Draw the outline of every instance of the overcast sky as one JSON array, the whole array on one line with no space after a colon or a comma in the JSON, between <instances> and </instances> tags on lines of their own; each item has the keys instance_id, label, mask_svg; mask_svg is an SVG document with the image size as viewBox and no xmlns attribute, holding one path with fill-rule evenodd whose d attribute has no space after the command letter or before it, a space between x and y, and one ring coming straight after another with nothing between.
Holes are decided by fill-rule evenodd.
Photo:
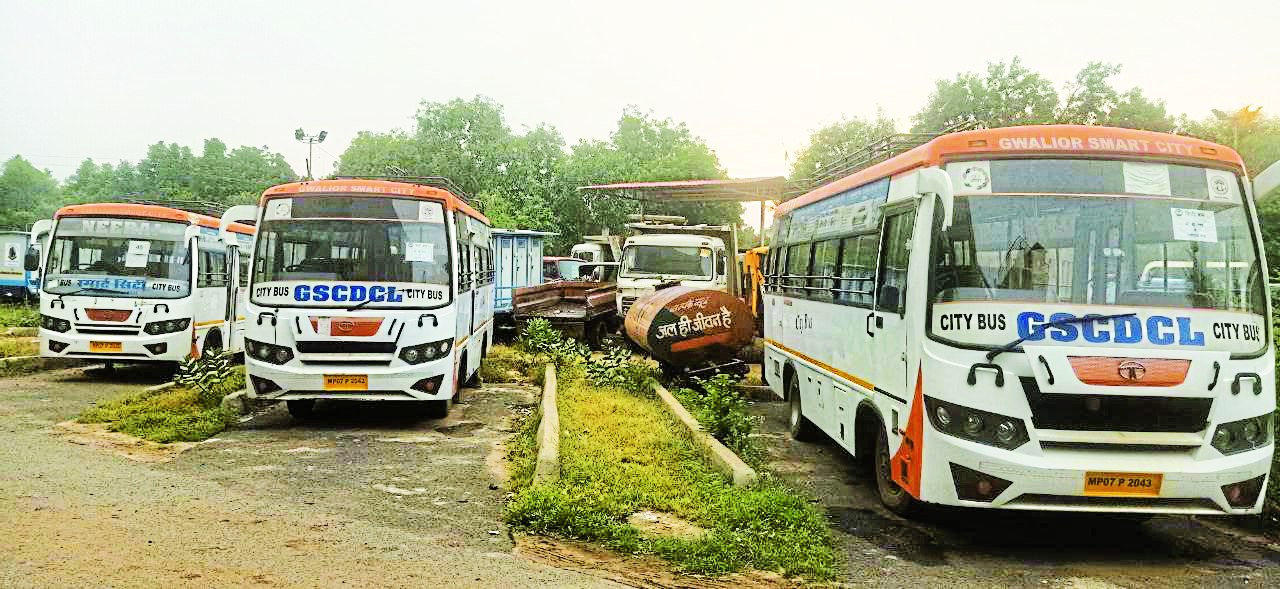
<instances>
[{"instance_id":1,"label":"overcast sky","mask_svg":"<svg viewBox=\"0 0 1280 589\"><path fill-rule=\"evenodd\" d=\"M409 127L417 103L484 94L502 104L513 130L543 122L556 126L569 142L608 135L628 103L686 123L717 152L724 167L735 177L783 174L811 131L846 116L870 117L881 107L903 127L926 100L936 80L1015 56L1060 84L1091 60L1121 63L1125 70L1113 81L1122 89L1140 85L1150 97L1165 99L1170 112L1207 116L1210 109L1257 105L1280 115L1280 1L939 2L750 2L746 1L542 2L321 1L87 2L0 0L0 160L19 153L63 179L87 156L101 161L140 160L147 145L162 140L188 145L198 153L202 139L217 136L230 146L256 145L284 153L299 174L305 170L306 146L293 141L295 127L330 133L315 155L317 175L326 174L357 131Z\"/></svg>"}]
</instances>

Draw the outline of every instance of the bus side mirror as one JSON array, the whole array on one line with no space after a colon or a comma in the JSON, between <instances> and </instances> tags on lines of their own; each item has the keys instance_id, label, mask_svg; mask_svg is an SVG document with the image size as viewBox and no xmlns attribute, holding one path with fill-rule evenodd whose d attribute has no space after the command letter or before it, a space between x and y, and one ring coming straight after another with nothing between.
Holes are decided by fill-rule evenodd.
<instances>
[{"instance_id":1,"label":"bus side mirror","mask_svg":"<svg viewBox=\"0 0 1280 589\"><path fill-rule=\"evenodd\" d=\"M954 208L954 191L950 175L940 168L932 167L918 171L918 177L917 192L921 194L934 194L939 200L943 208L942 230L948 229L952 225Z\"/></svg>"},{"instance_id":2,"label":"bus side mirror","mask_svg":"<svg viewBox=\"0 0 1280 589\"><path fill-rule=\"evenodd\" d=\"M40 257L33 246L27 249L24 259L24 271L35 271L39 269Z\"/></svg>"},{"instance_id":3,"label":"bus side mirror","mask_svg":"<svg viewBox=\"0 0 1280 589\"><path fill-rule=\"evenodd\" d=\"M718 254L716 257L716 276L722 276L726 274L726 262L724 254Z\"/></svg>"},{"instance_id":4,"label":"bus side mirror","mask_svg":"<svg viewBox=\"0 0 1280 589\"><path fill-rule=\"evenodd\" d=\"M1259 202L1280 187L1280 160L1271 165L1253 179L1253 194L1256 202Z\"/></svg>"}]
</instances>

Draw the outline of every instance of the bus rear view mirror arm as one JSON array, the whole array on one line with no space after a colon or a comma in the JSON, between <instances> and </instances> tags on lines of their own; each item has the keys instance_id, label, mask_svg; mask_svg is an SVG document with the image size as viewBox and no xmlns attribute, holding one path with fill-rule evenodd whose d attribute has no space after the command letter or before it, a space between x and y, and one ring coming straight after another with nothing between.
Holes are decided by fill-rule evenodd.
<instances>
[{"instance_id":1,"label":"bus rear view mirror arm","mask_svg":"<svg viewBox=\"0 0 1280 589\"><path fill-rule=\"evenodd\" d=\"M431 318L433 322L433 327L438 326L438 320L436 315L429 313L425 313L420 315L418 319L418 327L423 327L423 319L427 317Z\"/></svg>"},{"instance_id":2,"label":"bus rear view mirror arm","mask_svg":"<svg viewBox=\"0 0 1280 589\"><path fill-rule=\"evenodd\" d=\"M946 230L952 225L954 208L954 191L950 175L939 168L933 167L920 170L918 174L917 192L921 194L934 194L939 200L943 208L943 216L941 229Z\"/></svg>"},{"instance_id":3,"label":"bus rear view mirror arm","mask_svg":"<svg viewBox=\"0 0 1280 589\"><path fill-rule=\"evenodd\" d=\"M229 231L229 227L234 223L252 223L256 222L258 214L258 207L255 205L237 205L226 210L220 218L220 237L226 245L237 246L238 244L234 235Z\"/></svg>"},{"instance_id":4,"label":"bus rear view mirror arm","mask_svg":"<svg viewBox=\"0 0 1280 589\"><path fill-rule=\"evenodd\" d=\"M1280 187L1280 161L1277 161L1256 176L1253 181L1253 192L1255 200L1259 202Z\"/></svg>"}]
</instances>

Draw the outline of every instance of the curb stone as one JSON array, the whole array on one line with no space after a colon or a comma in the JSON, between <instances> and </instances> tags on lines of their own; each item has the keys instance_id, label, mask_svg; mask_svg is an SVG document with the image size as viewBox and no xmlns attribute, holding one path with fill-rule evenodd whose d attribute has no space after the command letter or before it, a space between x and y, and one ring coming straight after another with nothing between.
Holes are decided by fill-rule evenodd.
<instances>
[{"instance_id":1,"label":"curb stone","mask_svg":"<svg viewBox=\"0 0 1280 589\"><path fill-rule=\"evenodd\" d=\"M247 390L242 390L244 389L225 395L220 404L221 408L236 415L243 415L248 414L251 410L251 406L247 399Z\"/></svg>"},{"instance_id":2,"label":"curb stone","mask_svg":"<svg viewBox=\"0 0 1280 589\"><path fill-rule=\"evenodd\" d=\"M705 431L701 425L675 397L657 381L653 381L653 389L672 414L684 425L713 467L730 478L734 486L745 487L759 479L758 473L733 452Z\"/></svg>"},{"instance_id":3,"label":"curb stone","mask_svg":"<svg viewBox=\"0 0 1280 589\"><path fill-rule=\"evenodd\" d=\"M556 395L557 389L556 374L554 364L548 364L545 369L544 385L541 401L541 417L537 433L538 451L533 481L535 485L555 482L560 476L559 458L560 428Z\"/></svg>"},{"instance_id":4,"label":"curb stone","mask_svg":"<svg viewBox=\"0 0 1280 589\"><path fill-rule=\"evenodd\" d=\"M0 358L0 371L4 371L28 369L58 369L85 365L86 361L79 359L57 358L46 358L39 356L17 356L19 357Z\"/></svg>"}]
</instances>

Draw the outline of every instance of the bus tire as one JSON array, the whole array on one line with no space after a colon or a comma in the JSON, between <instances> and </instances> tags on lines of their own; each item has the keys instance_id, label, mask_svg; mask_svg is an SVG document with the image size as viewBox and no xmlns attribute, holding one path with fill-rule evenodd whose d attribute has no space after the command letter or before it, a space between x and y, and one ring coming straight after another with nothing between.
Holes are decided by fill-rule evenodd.
<instances>
[{"instance_id":1,"label":"bus tire","mask_svg":"<svg viewBox=\"0 0 1280 589\"><path fill-rule=\"evenodd\" d=\"M882 504L891 511L899 515L906 516L915 510L918 502L904 489L893 480L891 475L892 461L889 454L887 433L882 425L876 440L875 461L875 469L877 489Z\"/></svg>"},{"instance_id":2,"label":"bus tire","mask_svg":"<svg viewBox=\"0 0 1280 589\"><path fill-rule=\"evenodd\" d=\"M588 322L585 328L585 340L591 350L602 350L608 335L608 327L606 323L603 319L599 319Z\"/></svg>"},{"instance_id":3,"label":"bus tire","mask_svg":"<svg viewBox=\"0 0 1280 589\"><path fill-rule=\"evenodd\" d=\"M202 355L220 352L223 347L222 339L220 331L216 329L212 329L206 336L201 352Z\"/></svg>"},{"instance_id":4,"label":"bus tire","mask_svg":"<svg viewBox=\"0 0 1280 589\"><path fill-rule=\"evenodd\" d=\"M426 413L429 418L436 419L442 419L448 416L453 404L453 398L440 400L426 401Z\"/></svg>"},{"instance_id":5,"label":"bus tire","mask_svg":"<svg viewBox=\"0 0 1280 589\"><path fill-rule=\"evenodd\" d=\"M310 418L314 413L315 399L299 399L297 400L290 400L286 401L287 408L291 416L300 420Z\"/></svg>"},{"instance_id":6,"label":"bus tire","mask_svg":"<svg viewBox=\"0 0 1280 589\"><path fill-rule=\"evenodd\" d=\"M789 430L793 439L800 441L815 441L818 437L818 430L808 418L804 417L798 376L793 374L787 381L787 394L789 405Z\"/></svg>"},{"instance_id":7,"label":"bus tire","mask_svg":"<svg viewBox=\"0 0 1280 589\"><path fill-rule=\"evenodd\" d=\"M463 387L476 388L480 386L480 380L479 371L478 367L476 371L465 376L463 383ZM459 369L465 373L468 369L468 365L469 359L464 355L460 362ZM461 390L457 391L457 392L460 397Z\"/></svg>"}]
</instances>

